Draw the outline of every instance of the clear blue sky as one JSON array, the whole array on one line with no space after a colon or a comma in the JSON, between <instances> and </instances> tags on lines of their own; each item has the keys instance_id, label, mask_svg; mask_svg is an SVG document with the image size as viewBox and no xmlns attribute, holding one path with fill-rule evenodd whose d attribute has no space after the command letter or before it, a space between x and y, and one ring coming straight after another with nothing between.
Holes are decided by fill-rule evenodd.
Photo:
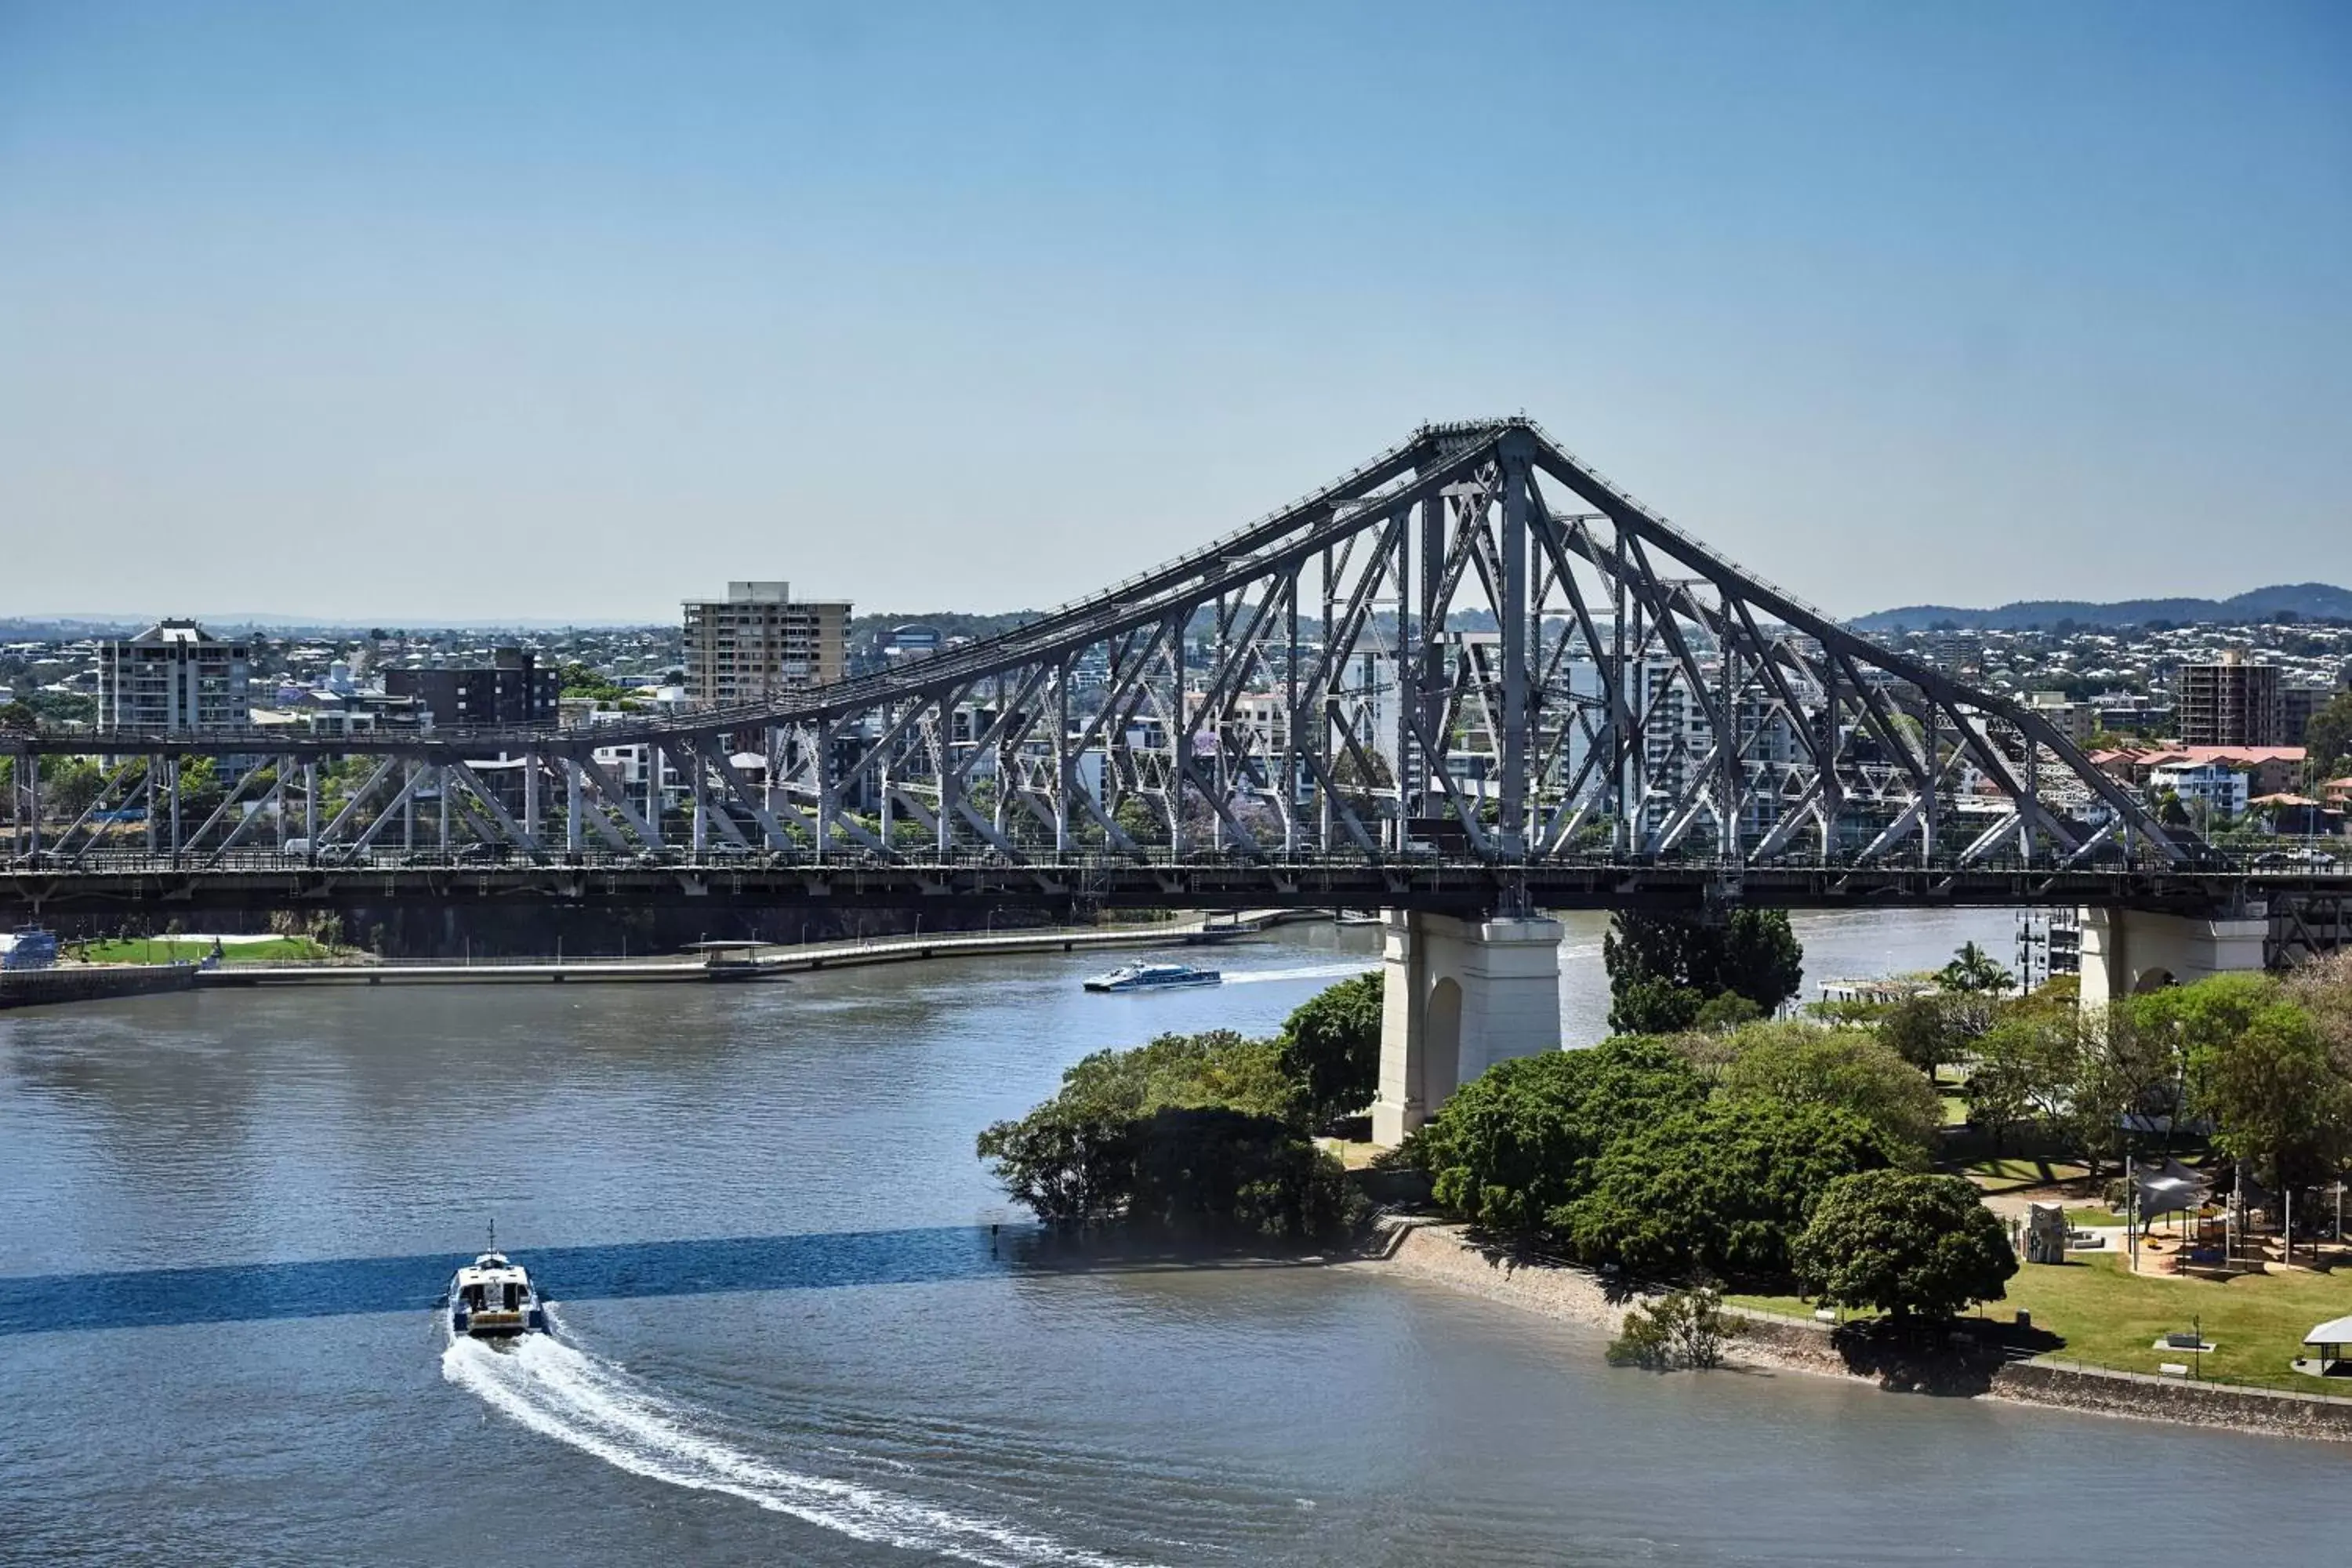
<instances>
[{"instance_id":1,"label":"clear blue sky","mask_svg":"<svg viewBox=\"0 0 2352 1568\"><path fill-rule=\"evenodd\" d=\"M659 618L730 577L773 576L874 609L1010 608L1071 597L1259 513L1388 444L1418 420L1523 410L1722 550L1841 614L1906 602L2208 592L2352 573L2352 5L2339 4L1265 5L277 5L0 0L0 613L257 611L371 618Z\"/></svg>"}]
</instances>

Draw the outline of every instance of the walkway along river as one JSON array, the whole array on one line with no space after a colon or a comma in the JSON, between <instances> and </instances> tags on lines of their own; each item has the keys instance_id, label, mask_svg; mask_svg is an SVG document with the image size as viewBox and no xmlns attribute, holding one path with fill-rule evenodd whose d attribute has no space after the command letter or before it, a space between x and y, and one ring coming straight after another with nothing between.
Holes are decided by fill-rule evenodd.
<instances>
[{"instance_id":1,"label":"walkway along river","mask_svg":"<svg viewBox=\"0 0 2352 1568\"><path fill-rule=\"evenodd\" d=\"M991 1247L990 1223L1016 1221L970 1152L975 1130L1041 1099L1077 1055L1171 1028L1268 1028L1318 986L1367 963L1370 933L1319 929L1225 950L1226 987L1150 996L1083 996L1076 983L1099 958L1045 955L815 974L762 986L341 989L178 994L0 1017L0 1559L404 1562L478 1557L485 1539L544 1563L2145 1563L2152 1527L2167 1561L2253 1553L2265 1563L2340 1563L2341 1447L1878 1393L1828 1379L1728 1373L1662 1378L1606 1369L1596 1332L1371 1268L1039 1268ZM426 1302L494 1210L500 1236L556 1296L564 1336L509 1356L446 1342ZM2005 914L1799 920L1816 973L1861 973L1937 962L1962 939L2005 944ZM1590 1039L1606 1011L1596 921L1571 925L1568 1036Z\"/></svg>"}]
</instances>

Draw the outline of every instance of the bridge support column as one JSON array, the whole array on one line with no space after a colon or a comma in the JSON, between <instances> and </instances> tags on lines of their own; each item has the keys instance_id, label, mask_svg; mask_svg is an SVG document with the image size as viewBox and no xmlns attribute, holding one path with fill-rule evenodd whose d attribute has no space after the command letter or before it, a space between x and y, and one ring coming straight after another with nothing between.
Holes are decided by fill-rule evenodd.
<instances>
[{"instance_id":1,"label":"bridge support column","mask_svg":"<svg viewBox=\"0 0 2352 1568\"><path fill-rule=\"evenodd\" d=\"M1390 910L1385 918L1383 1022L1379 1094L1372 1110L1373 1140L1391 1146L1420 1125L1452 1092L1497 1061L1560 1047L1559 989L1560 924L1544 918L1463 921L1447 916Z\"/></svg>"},{"instance_id":2,"label":"bridge support column","mask_svg":"<svg viewBox=\"0 0 2352 1568\"><path fill-rule=\"evenodd\" d=\"M2103 1008L2114 1001L2176 983L2184 984L2220 973L2263 969L2268 911L2257 909L2240 918L2207 919L2117 909L2084 908L2080 910L2080 974L2082 1005L2086 1008Z\"/></svg>"}]
</instances>

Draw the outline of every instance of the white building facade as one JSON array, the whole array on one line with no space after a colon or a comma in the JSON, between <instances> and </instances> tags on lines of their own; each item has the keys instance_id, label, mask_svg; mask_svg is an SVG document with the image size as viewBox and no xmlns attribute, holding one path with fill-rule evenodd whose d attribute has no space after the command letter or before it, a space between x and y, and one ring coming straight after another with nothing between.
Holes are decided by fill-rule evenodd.
<instances>
[{"instance_id":1,"label":"white building facade","mask_svg":"<svg viewBox=\"0 0 2352 1568\"><path fill-rule=\"evenodd\" d=\"M193 621L163 621L129 639L106 639L99 649L99 723L103 727L181 731L247 727L250 721L250 646L240 640L217 638Z\"/></svg>"}]
</instances>

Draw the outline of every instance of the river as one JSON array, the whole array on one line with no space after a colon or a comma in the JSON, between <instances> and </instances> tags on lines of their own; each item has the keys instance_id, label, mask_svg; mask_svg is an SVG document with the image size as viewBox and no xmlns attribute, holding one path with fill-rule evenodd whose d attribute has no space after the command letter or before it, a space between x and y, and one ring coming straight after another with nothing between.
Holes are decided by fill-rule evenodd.
<instances>
[{"instance_id":1,"label":"river","mask_svg":"<svg viewBox=\"0 0 2352 1568\"><path fill-rule=\"evenodd\" d=\"M1306 928L1222 954L1233 983L1213 991L1103 998L1076 986L1102 960L1052 956L824 973L772 985L208 992L0 1016L0 1561L979 1563L2130 1563L2252 1553L2265 1563L2340 1563L2344 1449L1755 1374L1658 1377L1606 1369L1594 1333L1365 1267L1092 1266L1015 1258L1017 1222L971 1153L974 1131L1041 1099L1085 1050L1213 1025L1263 1032L1318 986L1369 962L1373 933ZM562 1335L508 1352L447 1342L427 1303L495 1212L499 1236L562 1300ZM2006 952L2010 917L1986 911L1799 919L1815 975L1928 966L1969 937ZM1607 1006L1596 920L1571 921L1562 1010L1570 1040L1595 1037Z\"/></svg>"}]
</instances>

